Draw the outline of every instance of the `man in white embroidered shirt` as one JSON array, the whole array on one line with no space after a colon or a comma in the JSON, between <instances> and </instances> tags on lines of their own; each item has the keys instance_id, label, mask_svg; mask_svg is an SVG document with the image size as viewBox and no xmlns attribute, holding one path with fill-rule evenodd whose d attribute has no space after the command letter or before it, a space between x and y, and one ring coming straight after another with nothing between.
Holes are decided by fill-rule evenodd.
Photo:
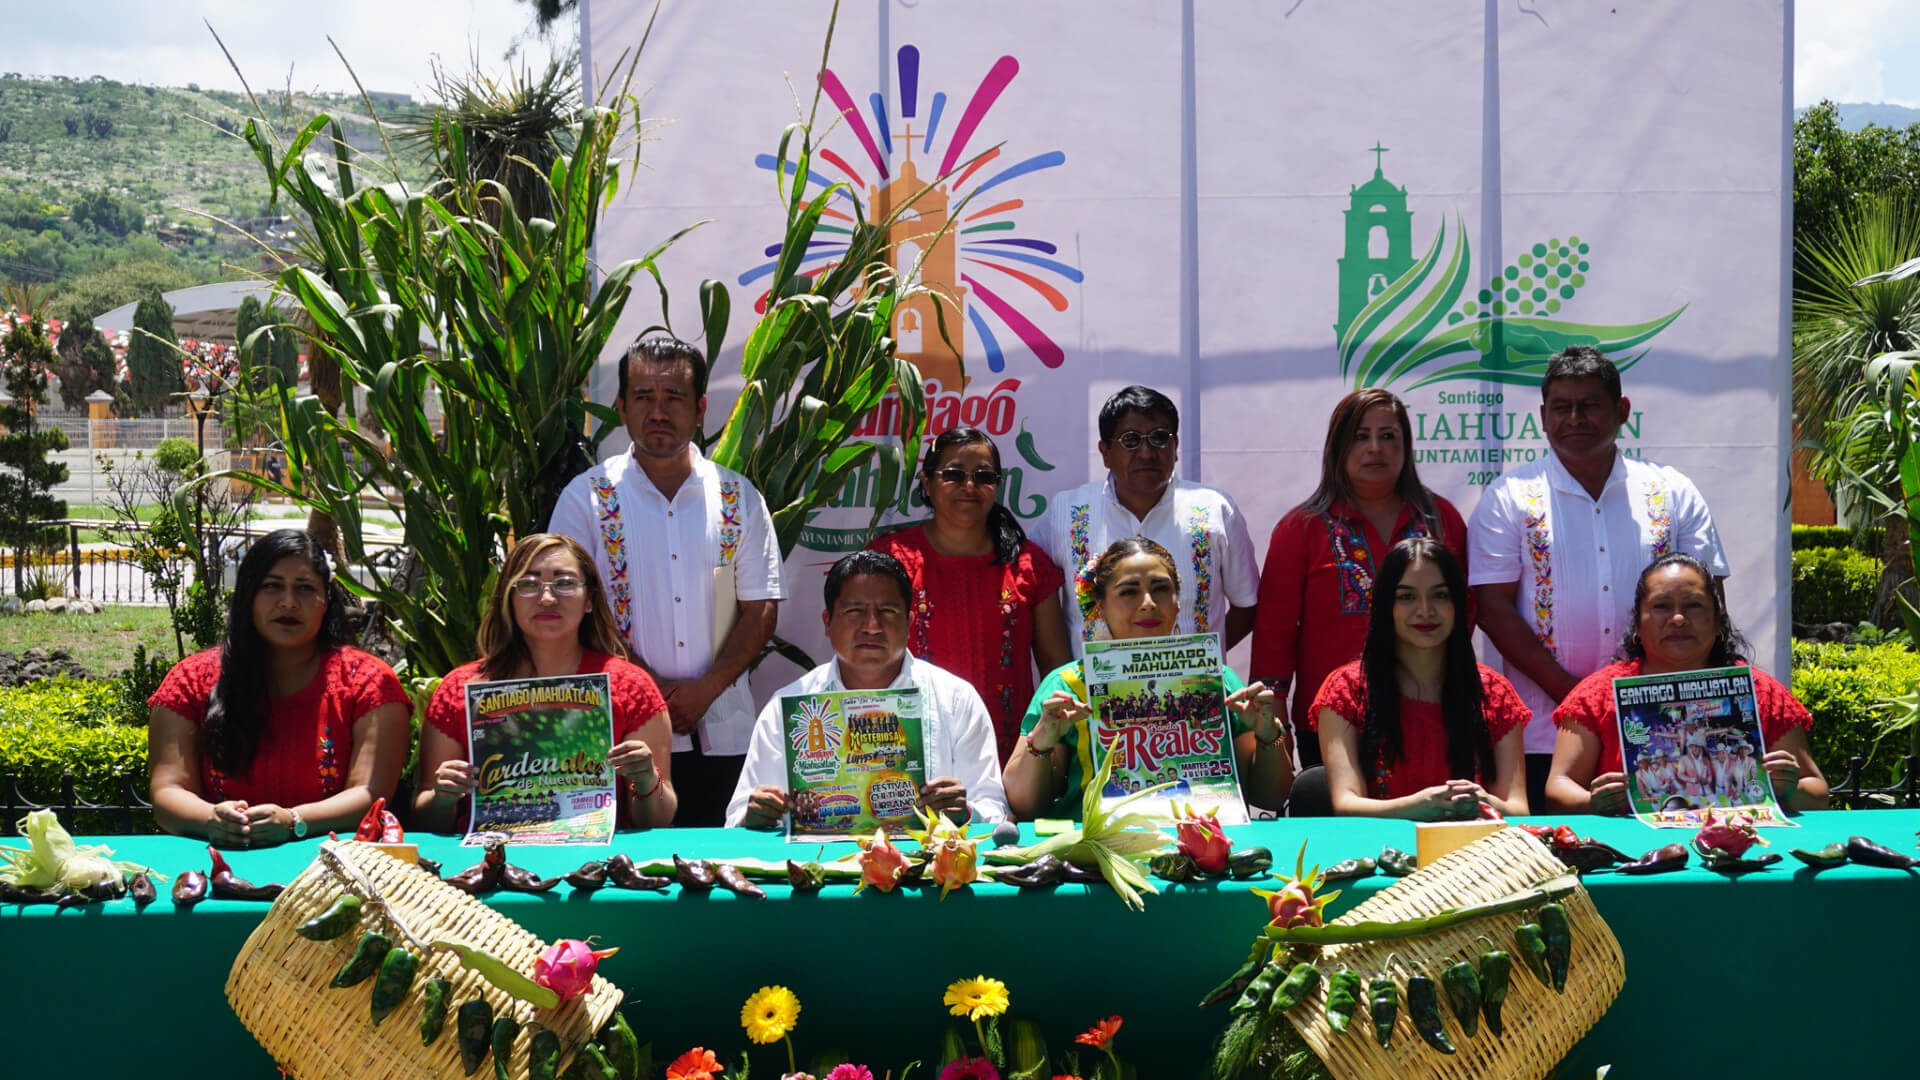
<instances>
[{"instance_id":1,"label":"man in white embroidered shirt","mask_svg":"<svg viewBox=\"0 0 1920 1080\"><path fill-rule=\"evenodd\" d=\"M1115 541L1136 536L1152 539L1182 561L1179 621L1172 634L1221 633L1223 649L1234 645L1251 631L1258 597L1259 562L1244 516L1225 492L1175 478L1179 422L1176 405L1164 395L1146 386L1132 385L1109 397L1098 416L1099 447L1108 475L1055 496L1035 538L1066 575L1065 611L1076 657L1084 654L1084 642L1106 634L1097 618L1089 620L1075 589L1076 575Z\"/></svg>"},{"instance_id":2,"label":"man in white embroidered shirt","mask_svg":"<svg viewBox=\"0 0 1920 1080\"><path fill-rule=\"evenodd\" d=\"M680 800L675 825L717 827L742 766L755 710L744 675L773 632L782 588L779 547L764 500L745 477L707 461L692 441L704 418L708 364L699 349L670 337L649 337L635 342L621 359L616 403L633 447L574 478L556 504L549 529L579 541L596 561L616 624L666 697L673 733L673 777Z\"/></svg>"},{"instance_id":3,"label":"man in white embroidered shirt","mask_svg":"<svg viewBox=\"0 0 1920 1080\"><path fill-rule=\"evenodd\" d=\"M1479 626L1501 655L1505 672L1533 713L1524 737L1530 805L1546 806L1544 787L1555 739L1552 711L1581 678L1613 660L1628 626L1639 573L1658 555L1676 551L1692 555L1723 579L1729 572L1706 501L1687 477L1670 467L1626 456L1615 446L1620 429L1632 415L1616 366L1592 346L1574 346L1552 357L1542 379L1541 421L1552 453L1503 475L1482 497L1469 523L1469 582L1476 594Z\"/></svg>"},{"instance_id":4,"label":"man in white embroidered shirt","mask_svg":"<svg viewBox=\"0 0 1920 1080\"><path fill-rule=\"evenodd\" d=\"M781 697L850 690L918 688L921 692L926 775L930 778L920 792L920 805L928 811L944 813L957 822L1010 820L991 720L976 690L963 679L907 653L912 585L905 568L890 554L867 550L843 556L826 574L823 620L835 657L778 691L758 715L744 768L727 809L726 825L770 829L781 825L789 805Z\"/></svg>"}]
</instances>

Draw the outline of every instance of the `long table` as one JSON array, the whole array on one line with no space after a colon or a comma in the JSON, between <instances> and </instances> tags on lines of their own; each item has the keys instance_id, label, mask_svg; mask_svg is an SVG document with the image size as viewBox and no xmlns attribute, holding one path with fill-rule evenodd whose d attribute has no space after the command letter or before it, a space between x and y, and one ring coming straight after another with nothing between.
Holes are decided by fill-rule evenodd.
<instances>
[{"instance_id":1,"label":"long table","mask_svg":"<svg viewBox=\"0 0 1920 1080\"><path fill-rule=\"evenodd\" d=\"M662 1062L698 1043L734 1057L747 1045L738 1021L742 1001L761 985L786 984L804 1004L795 1039L803 1054L836 1046L879 1068L935 1058L946 1017L940 995L951 980L984 973L1008 984L1014 1014L1036 1020L1055 1049L1109 1014L1126 1019L1116 1047L1147 1077L1200 1077L1208 1047L1227 1017L1193 1004L1240 961L1266 916L1253 882L1209 881L1164 888L1135 913L1103 887L1069 886L1042 893L983 883L939 901L935 890L852 894L846 885L800 896L773 885L766 900L690 892L495 894L488 902L544 939L594 936L623 950L600 969L627 993L626 1016ZM1699 868L1651 878L1591 874L1586 884L1624 949L1628 979L1616 1004L1568 1058L1568 1069L1615 1065L1614 1077L1845 1075L1911 1075L1912 1006L1920 964L1920 874L1852 866L1815 874L1793 861L1734 880ZM211 900L181 911L162 897L140 913L126 900L75 910L0 905L0 1011L11 1033L0 1076L127 1075L167 1078L274 1077L273 1066L225 1002L224 977L265 905ZM1229 829L1236 846L1267 845L1286 869L1303 840L1318 863L1415 845L1410 822L1334 819L1263 822ZM619 835L613 847L641 860L670 856L808 858L816 849L741 830L663 830ZM1798 830L1767 830L1774 849L1813 847L1858 833L1911 852L1920 811L1806 813ZM83 838L168 874L208 866L204 845L173 837ZM256 882L292 880L315 856L314 840L267 851L229 853L237 873ZM1530 819L1560 821L1634 854L1688 835L1616 818ZM608 849L510 848L511 861L542 873L559 874ZM450 837L412 837L451 874L477 858ZM1336 911L1392 883L1378 876L1349 884ZM783 1072L784 1056L756 1050L755 1072Z\"/></svg>"}]
</instances>

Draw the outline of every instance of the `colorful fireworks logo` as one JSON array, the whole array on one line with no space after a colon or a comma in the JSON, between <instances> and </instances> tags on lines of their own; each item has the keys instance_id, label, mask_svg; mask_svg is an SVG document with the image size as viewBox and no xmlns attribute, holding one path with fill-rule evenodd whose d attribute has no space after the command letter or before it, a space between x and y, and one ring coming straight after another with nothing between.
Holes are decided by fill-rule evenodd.
<instances>
[{"instance_id":1,"label":"colorful fireworks logo","mask_svg":"<svg viewBox=\"0 0 1920 1080\"><path fill-rule=\"evenodd\" d=\"M793 718L795 722L789 736L793 749L804 753L819 754L828 753L841 745L844 728L836 703L826 700L810 699L801 701Z\"/></svg>"},{"instance_id":2,"label":"colorful fireworks logo","mask_svg":"<svg viewBox=\"0 0 1920 1080\"><path fill-rule=\"evenodd\" d=\"M891 117L886 96L872 92L863 111L834 69L822 70L819 87L842 117L831 138L847 152L823 144L816 152L806 180L847 203L829 207L800 265L809 277L835 265L847 248L857 220L872 221L875 207L900 206L931 182L933 187L892 230L890 257L911 245L919 280L964 311L964 329L948 325L955 346L970 332L991 373L1006 369L1004 339L1015 339L1050 369L1064 363L1065 351L1031 316L1041 302L1056 313L1065 313L1071 301L1059 283L1082 284L1083 271L1058 259L1056 243L1022 233L1020 181L1066 163L1065 152L1055 149L1014 160L1007 146L990 145L988 116L1021 69L1013 55L1000 56L966 97L957 120L948 122L950 95L939 89L923 100L920 49L908 44L897 50L898 118ZM937 360L938 342L927 307L902 306L894 333L902 358ZM766 247L766 261L739 275L740 286L751 286L774 273L781 244ZM770 154L760 154L754 164L771 172L784 164ZM935 161L938 169L923 181L920 166ZM762 291L755 308L764 313L767 295Z\"/></svg>"}]
</instances>

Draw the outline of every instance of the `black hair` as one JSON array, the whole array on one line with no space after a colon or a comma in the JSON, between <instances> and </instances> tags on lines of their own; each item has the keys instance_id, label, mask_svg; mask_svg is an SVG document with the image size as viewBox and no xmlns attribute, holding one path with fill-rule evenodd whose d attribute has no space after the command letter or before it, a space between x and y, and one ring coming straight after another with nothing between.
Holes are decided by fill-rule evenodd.
<instances>
[{"instance_id":1,"label":"black hair","mask_svg":"<svg viewBox=\"0 0 1920 1080\"><path fill-rule=\"evenodd\" d=\"M1387 407L1393 411L1403 450L1403 464L1395 489L1400 498L1425 522L1429 535L1440 536L1442 527L1432 494L1418 478L1411 422L1405 404L1389 391L1375 386L1350 393L1336 405L1331 415L1323 453L1321 478L1317 488L1301 506L1310 513L1326 513L1336 501L1351 501L1353 497L1346 471L1346 458L1367 412L1376 407Z\"/></svg>"},{"instance_id":2,"label":"black hair","mask_svg":"<svg viewBox=\"0 0 1920 1080\"><path fill-rule=\"evenodd\" d=\"M1119 421L1129 412L1137 412L1151 416L1158 415L1166 418L1172 430L1177 434L1179 425L1177 408L1171 399L1154 389L1138 384L1125 387L1111 396L1102 407L1098 420L1098 429L1101 443L1112 442Z\"/></svg>"},{"instance_id":3,"label":"black hair","mask_svg":"<svg viewBox=\"0 0 1920 1080\"><path fill-rule=\"evenodd\" d=\"M1750 644L1732 625L1725 600L1723 584L1694 556L1680 551L1656 557L1642 572L1636 582L1629 625L1620 647L1628 658L1645 660L1646 651L1638 631L1638 623L1651 579L1657 572L1673 566L1681 566L1696 572L1705 582L1715 610L1715 638L1708 659L1709 667L1727 667L1746 660Z\"/></svg>"},{"instance_id":4,"label":"black hair","mask_svg":"<svg viewBox=\"0 0 1920 1080\"><path fill-rule=\"evenodd\" d=\"M705 355L692 344L664 334L639 337L629 346L620 359L618 372L617 397L623 400L629 391L630 365L637 360L645 364L676 365L683 362L690 366L695 397L704 397L707 392L709 373Z\"/></svg>"},{"instance_id":5,"label":"black hair","mask_svg":"<svg viewBox=\"0 0 1920 1080\"><path fill-rule=\"evenodd\" d=\"M281 528L255 540L240 563L229 602L227 627L220 654L220 675L210 696L200 734L202 751L213 766L230 775L244 773L251 767L265 724L272 666L269 646L253 623L253 605L265 577L280 560L290 557L304 558L324 584L326 607L313 646L317 652L346 643L345 594L332 579L325 548L305 531Z\"/></svg>"},{"instance_id":6,"label":"black hair","mask_svg":"<svg viewBox=\"0 0 1920 1080\"><path fill-rule=\"evenodd\" d=\"M1394 619L1394 594L1415 561L1429 562L1439 569L1456 613L1445 645L1440 707L1446 736L1449 775L1492 782L1496 771L1489 729L1483 713L1482 683L1471 640L1472 630L1467 614L1467 582L1458 560L1446 546L1426 538L1411 538L1398 542L1383 559L1373 585L1368 632L1361 659L1366 690L1365 723L1361 733L1360 762L1366 777L1374 775L1382 763L1391 766L1401 761L1403 749L1398 672L1398 639Z\"/></svg>"},{"instance_id":7,"label":"black hair","mask_svg":"<svg viewBox=\"0 0 1920 1080\"><path fill-rule=\"evenodd\" d=\"M846 580L856 576L873 575L889 578L897 584L903 605L912 604L913 587L909 574L899 560L887 553L869 549L865 549L845 555L835 562L826 575L824 590L825 609L832 613Z\"/></svg>"},{"instance_id":8,"label":"black hair","mask_svg":"<svg viewBox=\"0 0 1920 1080\"><path fill-rule=\"evenodd\" d=\"M1623 394L1618 367L1598 349L1590 345L1573 345L1551 357L1540 385L1543 403L1547 398L1550 385L1556 380L1565 379L1595 378L1601 382L1611 401L1618 404Z\"/></svg>"},{"instance_id":9,"label":"black hair","mask_svg":"<svg viewBox=\"0 0 1920 1080\"><path fill-rule=\"evenodd\" d=\"M948 429L936 437L923 463L921 497L926 498L925 485L934 479L939 463L948 451L958 447L982 444L988 447L994 471L1004 474L997 445L988 433L976 427L963 426ZM1026 537L1024 530L1013 512L996 499L989 507L986 524L994 549L993 565L1011 564L1016 561Z\"/></svg>"}]
</instances>

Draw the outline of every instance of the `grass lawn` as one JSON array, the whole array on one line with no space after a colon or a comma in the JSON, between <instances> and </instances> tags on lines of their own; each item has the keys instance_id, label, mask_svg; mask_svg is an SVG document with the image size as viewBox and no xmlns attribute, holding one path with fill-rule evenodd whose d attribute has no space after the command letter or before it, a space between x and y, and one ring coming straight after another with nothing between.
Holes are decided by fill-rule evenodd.
<instances>
[{"instance_id":1,"label":"grass lawn","mask_svg":"<svg viewBox=\"0 0 1920 1080\"><path fill-rule=\"evenodd\" d=\"M175 640L166 607L113 606L96 615L36 614L0 616L0 649L18 654L30 648L65 649L91 674L99 678L115 675L127 668L136 645L144 643L150 654L175 656Z\"/></svg>"}]
</instances>

